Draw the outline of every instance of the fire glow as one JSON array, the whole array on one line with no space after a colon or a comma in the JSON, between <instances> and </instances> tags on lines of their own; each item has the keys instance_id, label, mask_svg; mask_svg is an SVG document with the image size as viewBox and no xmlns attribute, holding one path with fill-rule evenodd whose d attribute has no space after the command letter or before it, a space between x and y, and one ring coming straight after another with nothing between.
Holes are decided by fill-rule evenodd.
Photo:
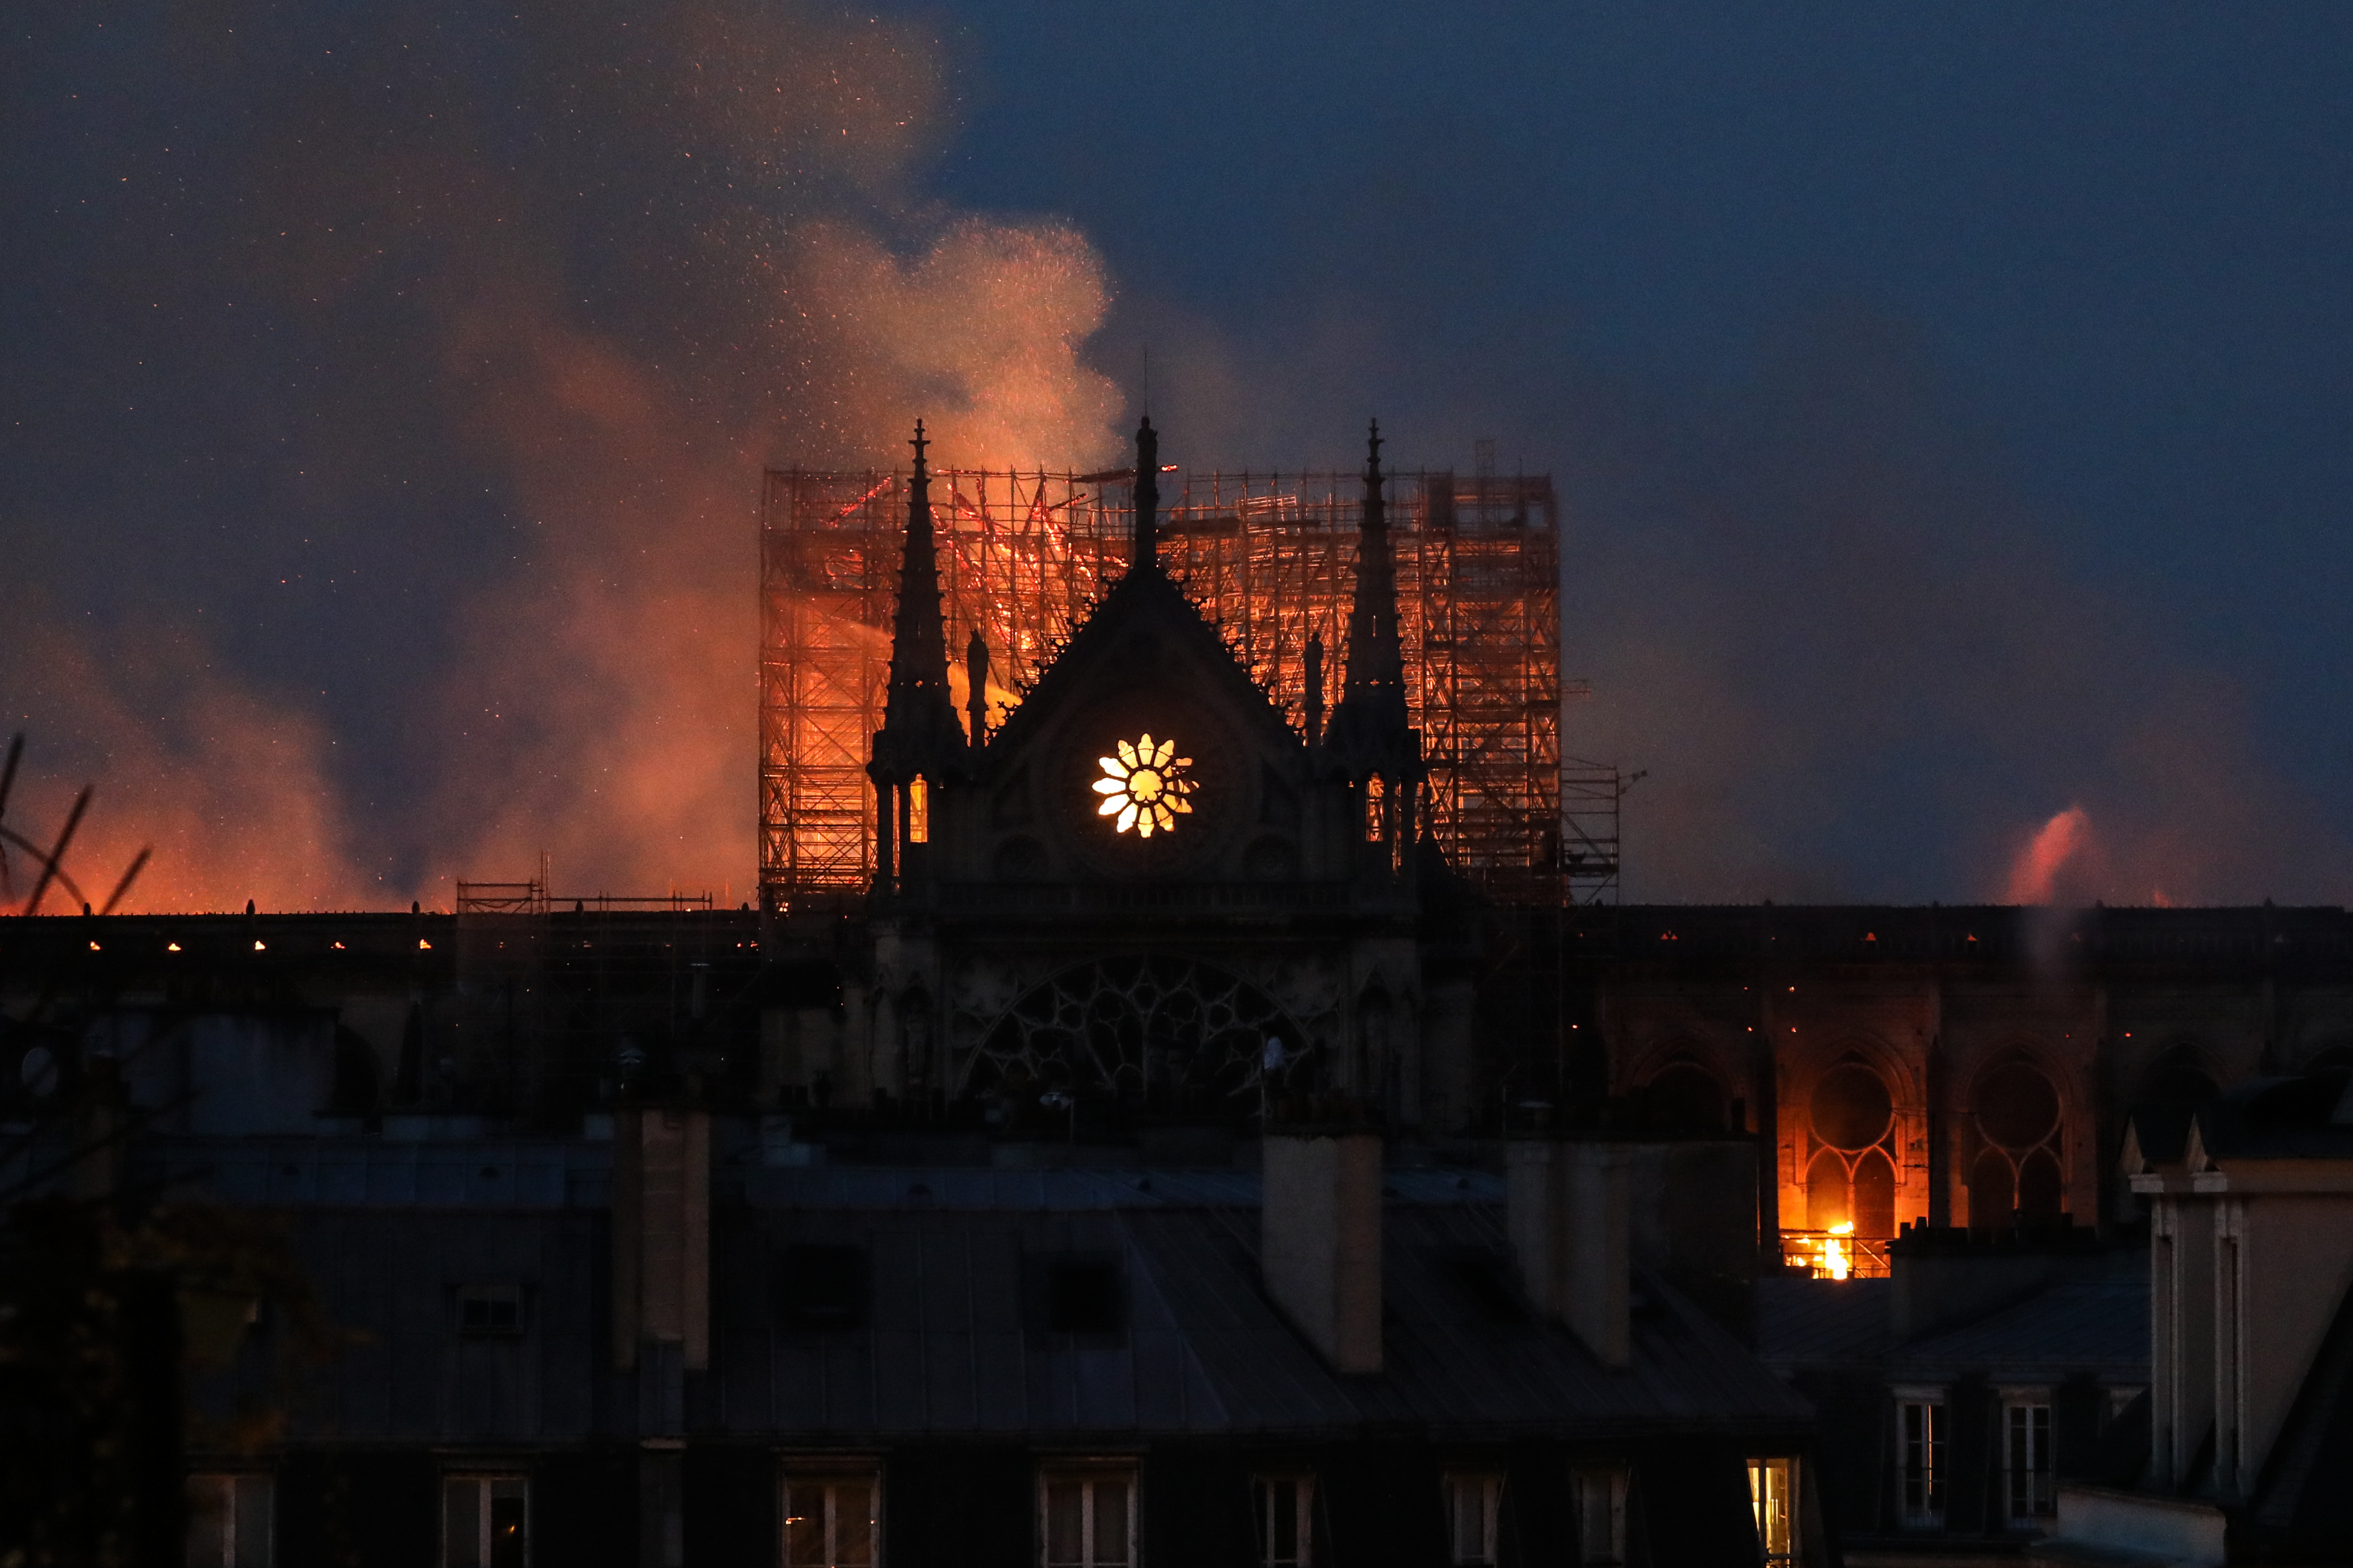
<instances>
[{"instance_id":1,"label":"fire glow","mask_svg":"<svg viewBox=\"0 0 2353 1568\"><path fill-rule=\"evenodd\" d=\"M2052 902L2063 873L2085 859L2093 841L2089 814L2077 804L2052 816L2036 833L2011 867L2002 901L2014 904L2046 904Z\"/></svg>"}]
</instances>

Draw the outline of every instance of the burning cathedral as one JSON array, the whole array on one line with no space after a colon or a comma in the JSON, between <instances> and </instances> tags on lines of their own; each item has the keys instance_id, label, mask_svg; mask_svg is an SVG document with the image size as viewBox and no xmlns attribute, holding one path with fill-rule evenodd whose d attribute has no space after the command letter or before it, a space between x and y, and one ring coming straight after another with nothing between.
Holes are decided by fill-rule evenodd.
<instances>
[{"instance_id":1,"label":"burning cathedral","mask_svg":"<svg viewBox=\"0 0 2353 1568\"><path fill-rule=\"evenodd\" d=\"M976 629L965 647L963 714L952 696L930 486L919 426L881 723L871 744L874 859L863 1005L833 1021L855 1088L919 1104L978 1103L992 1125L1036 1116L1041 1100L1067 1100L1071 1118L1107 1112L1148 1120L1242 1122L1288 1106L1419 1127L1426 1104L1469 1095L1468 892L1423 828L1428 770L1408 703L1377 428L1368 444L1353 595L1328 677L1322 635L1305 636L1297 722L1162 564L1155 432L1138 431L1131 559L999 724L989 721L989 647Z\"/></svg>"},{"instance_id":2,"label":"burning cathedral","mask_svg":"<svg viewBox=\"0 0 2353 1568\"><path fill-rule=\"evenodd\" d=\"M1377 426L1356 475L1171 474L1147 419L1129 468L1055 476L934 470L920 425L903 473L769 473L763 521L759 907L461 882L454 912L38 916L0 924L0 1334L34 1332L42 1280L152 1245L150 1260L95 1284L125 1376L60 1426L42 1379L77 1361L0 1346L0 1474L113 1477L146 1554L199 1564L858 1568L1514 1568L1514 1564L1826 1563L1872 1552L2014 1560L2089 1489L2127 1489L2191 1534L2343 1541L2322 1458L2353 1444L2353 922L2343 910L1645 906L1618 901L1617 775L1563 753L1556 505L1546 479L1385 471ZM58 1489L0 1490L0 1528L62 1528Z\"/></svg>"}]
</instances>

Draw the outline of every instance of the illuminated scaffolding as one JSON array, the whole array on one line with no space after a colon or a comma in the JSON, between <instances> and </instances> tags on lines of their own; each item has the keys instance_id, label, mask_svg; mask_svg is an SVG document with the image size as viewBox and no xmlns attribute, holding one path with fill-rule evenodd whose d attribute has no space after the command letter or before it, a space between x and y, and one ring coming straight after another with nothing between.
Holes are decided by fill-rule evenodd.
<instances>
[{"instance_id":1,"label":"illuminated scaffolding","mask_svg":"<svg viewBox=\"0 0 2353 1568\"><path fill-rule=\"evenodd\" d=\"M1391 476L1388 509L1410 708L1429 760L1431 831L1454 866L1512 902L1553 902L1583 890L1562 881L1557 505L1549 479L1426 472ZM761 875L764 895L778 906L863 892L873 872L873 805L865 766L881 710L905 523L905 474L768 471L762 522ZM1320 632L1335 683L1354 579L1362 483L1355 475L1208 474L1165 484L1159 557L1294 723L1304 727L1304 645ZM991 656L993 719L1018 700L1091 606L1126 571L1132 528L1130 469L1091 474L934 471L931 486L951 650L977 629Z\"/></svg>"}]
</instances>

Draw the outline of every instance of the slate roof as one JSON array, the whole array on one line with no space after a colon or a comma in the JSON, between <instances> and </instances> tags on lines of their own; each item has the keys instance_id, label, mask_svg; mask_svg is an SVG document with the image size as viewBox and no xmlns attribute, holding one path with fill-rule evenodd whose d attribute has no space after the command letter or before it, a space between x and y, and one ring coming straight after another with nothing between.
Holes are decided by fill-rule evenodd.
<instances>
[{"instance_id":1,"label":"slate roof","mask_svg":"<svg viewBox=\"0 0 2353 1568\"><path fill-rule=\"evenodd\" d=\"M1885 1279L1820 1280L1803 1278L1767 1278L1757 1280L1756 1304L1758 1356L1776 1368L1866 1360L1883 1354L1890 1342L1892 1281Z\"/></svg>"},{"instance_id":2,"label":"slate roof","mask_svg":"<svg viewBox=\"0 0 2353 1568\"><path fill-rule=\"evenodd\" d=\"M1995 1382L2034 1383L2087 1372L2131 1382L2147 1381L2150 1365L2150 1289L2145 1271L2110 1278L2054 1281L2021 1301L1968 1323L1932 1330L1891 1351L1886 1363L1893 1377L1923 1381L1944 1381L1965 1370L1981 1372Z\"/></svg>"},{"instance_id":3,"label":"slate roof","mask_svg":"<svg viewBox=\"0 0 2353 1568\"><path fill-rule=\"evenodd\" d=\"M1784 1432L1809 1420L1809 1408L1728 1336L1662 1285L1641 1280L1630 1367L1609 1371L1567 1330L1528 1321L1499 1281L1505 1258L1500 1208L1477 1203L1392 1204L1387 1209L1385 1371L1374 1376L1336 1375L1288 1324L1259 1288L1256 1207L1127 1205L1078 1209L775 1210L760 1215L761 1234L774 1244L858 1242L871 1258L871 1319L863 1330L799 1332L779 1325L758 1303L758 1280L733 1280L719 1310L718 1415L723 1428L844 1441L921 1435L1229 1433L1307 1436L1376 1426L1463 1436L1618 1435L1633 1429ZM1096 1335L1047 1333L1023 1313L1022 1271L1031 1258L1073 1253L1118 1257L1125 1271L1129 1320L1124 1332Z\"/></svg>"},{"instance_id":4,"label":"slate roof","mask_svg":"<svg viewBox=\"0 0 2353 1568\"><path fill-rule=\"evenodd\" d=\"M133 1150L134 1176L181 1198L198 1197L239 1206L273 1207L414 1205L431 1207L549 1208L601 1206L609 1202L611 1143L575 1139L402 1140L375 1137L156 1138L144 1141Z\"/></svg>"},{"instance_id":5,"label":"slate roof","mask_svg":"<svg viewBox=\"0 0 2353 1568\"><path fill-rule=\"evenodd\" d=\"M754 1168L741 1176L747 1199L759 1206L821 1210L1078 1210L1215 1206L1257 1209L1261 1186L1256 1173L1239 1169L1120 1170L900 1167L829 1165ZM1499 1205L1504 1200L1502 1178L1487 1172L1391 1171L1384 1174L1384 1192L1394 1201L1420 1205Z\"/></svg>"},{"instance_id":6,"label":"slate roof","mask_svg":"<svg viewBox=\"0 0 2353 1568\"><path fill-rule=\"evenodd\" d=\"M688 1382L688 1430L768 1441L852 1445L957 1435L1116 1442L1188 1434L1303 1439L1384 1431L1488 1443L1516 1436L1751 1435L1786 1440L1810 1425L1810 1408L1736 1342L1665 1285L1638 1273L1630 1367L1606 1369L1567 1329L1530 1320L1514 1285L1498 1178L1483 1173L1398 1170L1385 1176L1385 1371L1368 1377L1335 1374L1261 1291L1258 1178L1248 1171L1017 1171L972 1167L752 1167L722 1172L713 1187L712 1367ZM604 1337L600 1253L608 1149L585 1141L405 1144L379 1140L180 1140L160 1160L201 1190L287 1215L330 1317L361 1337L324 1368L309 1405L317 1430L372 1440L539 1442L634 1432L645 1418L636 1374L612 1371ZM781 1305L787 1247L853 1244L866 1259L866 1319L856 1328L797 1329ZM1051 1331L1039 1307L1042 1272L1072 1256L1116 1262L1124 1286L1124 1327L1100 1334ZM455 1333L449 1294L458 1284L512 1280L527 1288L528 1331L496 1342Z\"/></svg>"},{"instance_id":7,"label":"slate roof","mask_svg":"<svg viewBox=\"0 0 2353 1568\"><path fill-rule=\"evenodd\" d=\"M1936 1327L1900 1343L1891 1334L1892 1280L1831 1281L1767 1279L1759 1282L1757 1300L1758 1355L1776 1370L1873 1363L1892 1382L1939 1383L1970 1373L2023 1384L2059 1380L2084 1373L2125 1382L2147 1381L2150 1361L2150 1292L2146 1272L2138 1270L2091 1278L2063 1278L2042 1285L2021 1299L1966 1321Z\"/></svg>"}]
</instances>

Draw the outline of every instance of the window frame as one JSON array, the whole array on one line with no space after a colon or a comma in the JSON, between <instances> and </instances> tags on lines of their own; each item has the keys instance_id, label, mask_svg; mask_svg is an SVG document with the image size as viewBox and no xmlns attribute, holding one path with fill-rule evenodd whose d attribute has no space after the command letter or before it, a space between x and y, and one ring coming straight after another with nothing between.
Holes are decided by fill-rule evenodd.
<instances>
[{"instance_id":1,"label":"window frame","mask_svg":"<svg viewBox=\"0 0 2353 1568\"><path fill-rule=\"evenodd\" d=\"M187 1568L273 1568L275 1549L275 1489L273 1471L249 1470L194 1470L185 1479L188 1507L181 1556ZM217 1556L198 1553L197 1531L201 1515L198 1492L216 1489L221 1500ZM259 1493L259 1551L257 1558L248 1558L241 1526L255 1493Z\"/></svg>"},{"instance_id":2,"label":"window frame","mask_svg":"<svg viewBox=\"0 0 2353 1568\"><path fill-rule=\"evenodd\" d=\"M1799 1508L1799 1460L1795 1455L1750 1455L1747 1463L1754 1521L1763 1568L1798 1568L1803 1559ZM1778 1468L1781 1479L1778 1492L1770 1492L1764 1483ZM1777 1525L1779 1536L1778 1551L1774 1533ZM1773 1503L1778 1502L1778 1515L1772 1512Z\"/></svg>"},{"instance_id":3,"label":"window frame","mask_svg":"<svg viewBox=\"0 0 2353 1568\"><path fill-rule=\"evenodd\" d=\"M1947 1456L1950 1422L1947 1390L1941 1386L1899 1386L1894 1389L1896 1422L1894 1453L1897 1505L1900 1525L1906 1530L1942 1530L1945 1525L1950 1474ZM1917 1432L1912 1418L1915 1411L1920 1416Z\"/></svg>"},{"instance_id":4,"label":"window frame","mask_svg":"<svg viewBox=\"0 0 2353 1568\"><path fill-rule=\"evenodd\" d=\"M1093 1460L1061 1459L1039 1466L1035 1495L1038 1563L1041 1568L1136 1568L1140 1552L1140 1467L1131 1458ZM1081 1558L1075 1562L1052 1558L1051 1488L1074 1483L1082 1485ZM1096 1495L1099 1488L1113 1484L1125 1488L1125 1540L1121 1557L1103 1558L1095 1533Z\"/></svg>"},{"instance_id":5,"label":"window frame","mask_svg":"<svg viewBox=\"0 0 2353 1568\"><path fill-rule=\"evenodd\" d=\"M2055 1515L2055 1415L2048 1387L2019 1386L2000 1388L2000 1444L2003 1513L2006 1524L2012 1530L2043 1530Z\"/></svg>"},{"instance_id":6,"label":"window frame","mask_svg":"<svg viewBox=\"0 0 2353 1568\"><path fill-rule=\"evenodd\" d=\"M1628 1559L1627 1501L1630 1487L1630 1467L1620 1465L1575 1465L1571 1470L1571 1488L1575 1516L1575 1560L1579 1568L1620 1568ZM1603 1521L1597 1543L1594 1525L1598 1516Z\"/></svg>"},{"instance_id":7,"label":"window frame","mask_svg":"<svg viewBox=\"0 0 2353 1568\"><path fill-rule=\"evenodd\" d=\"M456 1283L449 1289L452 1330L462 1339L509 1339L522 1336L529 1330L529 1291L519 1282L473 1281ZM465 1311L470 1300L489 1304L511 1304L514 1312L511 1325L469 1324Z\"/></svg>"},{"instance_id":8,"label":"window frame","mask_svg":"<svg viewBox=\"0 0 2353 1568\"><path fill-rule=\"evenodd\" d=\"M1260 1568L1314 1568L1315 1478L1311 1471L1280 1470L1258 1473L1251 1478L1253 1515L1257 1532L1257 1562ZM1292 1488L1289 1497L1294 1551L1290 1556L1279 1555L1275 1525L1282 1499L1278 1488Z\"/></svg>"},{"instance_id":9,"label":"window frame","mask_svg":"<svg viewBox=\"0 0 2353 1568\"><path fill-rule=\"evenodd\" d=\"M885 1557L883 1467L876 1458L786 1457L778 1467L778 1563L786 1568L845 1568L839 1562L836 1490L857 1483L866 1486L871 1500L867 1554L863 1562L847 1568L882 1568ZM794 1518L793 1499L796 1488L823 1488L828 1516L824 1530L826 1540L822 1563L802 1563L792 1556L789 1527Z\"/></svg>"},{"instance_id":10,"label":"window frame","mask_svg":"<svg viewBox=\"0 0 2353 1568\"><path fill-rule=\"evenodd\" d=\"M529 1568L533 1559L533 1520L531 1479L526 1470L467 1467L445 1470L441 1475L438 1563L440 1568L466 1568L452 1560L449 1548L453 1522L449 1512L453 1488L464 1483L477 1488L475 1509L476 1555L471 1568L492 1568L493 1541L493 1508L498 1486L511 1483L519 1489L522 1505L522 1566Z\"/></svg>"},{"instance_id":11,"label":"window frame","mask_svg":"<svg viewBox=\"0 0 2353 1568\"><path fill-rule=\"evenodd\" d=\"M1500 1469L1465 1467L1447 1468L1442 1477L1446 1521L1448 1563L1454 1568L1494 1568L1500 1560L1501 1505L1507 1478ZM1462 1500L1474 1488L1478 1489L1480 1524L1478 1552L1465 1555L1461 1524L1463 1517Z\"/></svg>"}]
</instances>

